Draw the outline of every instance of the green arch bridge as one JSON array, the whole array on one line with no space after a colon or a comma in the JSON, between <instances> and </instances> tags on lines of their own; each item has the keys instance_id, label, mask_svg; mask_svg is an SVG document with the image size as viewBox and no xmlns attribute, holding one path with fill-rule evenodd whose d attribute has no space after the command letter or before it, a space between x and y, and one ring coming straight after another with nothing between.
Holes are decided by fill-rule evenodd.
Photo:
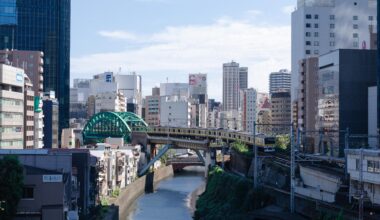
<instances>
[{"instance_id":1,"label":"green arch bridge","mask_svg":"<svg viewBox=\"0 0 380 220\"><path fill-rule=\"evenodd\" d=\"M87 123L82 131L84 144L90 144L102 142L109 137L114 137L123 138L126 143L129 143L131 140L131 133L135 131L147 131L148 126L144 120L135 114L130 112L100 112L92 117Z\"/></svg>"}]
</instances>

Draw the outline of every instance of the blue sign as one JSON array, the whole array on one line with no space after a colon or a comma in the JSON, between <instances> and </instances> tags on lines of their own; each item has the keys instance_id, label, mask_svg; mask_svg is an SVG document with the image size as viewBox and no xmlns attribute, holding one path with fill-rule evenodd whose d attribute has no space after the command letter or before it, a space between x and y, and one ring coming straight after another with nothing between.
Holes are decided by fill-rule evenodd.
<instances>
[{"instance_id":1,"label":"blue sign","mask_svg":"<svg viewBox=\"0 0 380 220\"><path fill-rule=\"evenodd\" d=\"M106 82L112 82L112 74L107 74L106 77Z\"/></svg>"}]
</instances>

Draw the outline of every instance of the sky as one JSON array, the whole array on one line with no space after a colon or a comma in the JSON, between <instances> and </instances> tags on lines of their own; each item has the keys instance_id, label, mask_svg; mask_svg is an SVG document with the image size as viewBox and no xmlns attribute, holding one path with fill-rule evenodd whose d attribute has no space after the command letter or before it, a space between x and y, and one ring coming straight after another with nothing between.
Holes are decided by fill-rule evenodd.
<instances>
[{"instance_id":1,"label":"sky","mask_svg":"<svg viewBox=\"0 0 380 220\"><path fill-rule=\"evenodd\" d=\"M290 69L290 49L291 45L290 20L290 14L295 7L297 0L120 0L76 0L71 2L71 79L80 78L90 78L95 74L107 71L123 74L134 72L142 76L144 96L151 94L151 88L167 81L172 82L188 82L188 73L208 73L208 93L210 98L222 99L222 65L233 60L249 68L249 79L248 86L255 88L260 92L268 92L268 78L270 73L282 69Z\"/></svg>"}]
</instances>

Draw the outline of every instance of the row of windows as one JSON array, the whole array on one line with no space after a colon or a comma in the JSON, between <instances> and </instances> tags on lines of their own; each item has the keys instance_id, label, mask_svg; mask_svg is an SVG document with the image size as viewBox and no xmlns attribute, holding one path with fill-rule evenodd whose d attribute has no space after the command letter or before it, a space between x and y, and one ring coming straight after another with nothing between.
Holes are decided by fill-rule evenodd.
<instances>
[{"instance_id":1,"label":"row of windows","mask_svg":"<svg viewBox=\"0 0 380 220\"><path fill-rule=\"evenodd\" d=\"M15 133L15 132L17 133L22 132L22 127L0 127L0 133Z\"/></svg>"},{"instance_id":2,"label":"row of windows","mask_svg":"<svg viewBox=\"0 0 380 220\"><path fill-rule=\"evenodd\" d=\"M356 21L359 20L359 16L355 15L353 15L352 19ZM310 14L306 14L306 19L312 19L312 15ZM368 16L368 20L371 21L375 20L374 19L374 16ZM329 16L330 20L335 20L335 15L331 15ZM317 14L315 14L314 17L314 19L319 19L319 15Z\"/></svg>"},{"instance_id":3,"label":"row of windows","mask_svg":"<svg viewBox=\"0 0 380 220\"><path fill-rule=\"evenodd\" d=\"M0 107L1 105L14 106L23 106L23 101L19 100L10 99L6 98L0 98Z\"/></svg>"},{"instance_id":4,"label":"row of windows","mask_svg":"<svg viewBox=\"0 0 380 220\"><path fill-rule=\"evenodd\" d=\"M21 113L14 113L4 112L0 112L0 118L5 119L23 119L23 114Z\"/></svg>"},{"instance_id":5,"label":"row of windows","mask_svg":"<svg viewBox=\"0 0 380 220\"><path fill-rule=\"evenodd\" d=\"M19 140L15 140L13 141L0 141L0 147L11 147L9 146L18 147L23 147L23 141Z\"/></svg>"}]
</instances>

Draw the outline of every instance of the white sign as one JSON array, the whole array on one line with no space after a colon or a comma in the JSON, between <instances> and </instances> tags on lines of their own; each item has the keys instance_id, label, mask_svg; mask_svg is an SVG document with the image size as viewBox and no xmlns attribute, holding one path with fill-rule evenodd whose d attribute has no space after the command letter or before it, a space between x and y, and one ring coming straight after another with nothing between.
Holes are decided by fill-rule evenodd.
<instances>
[{"instance_id":1,"label":"white sign","mask_svg":"<svg viewBox=\"0 0 380 220\"><path fill-rule=\"evenodd\" d=\"M54 183L52 182L56 183L64 181L63 180L63 176L61 175L43 175L43 181L44 183L48 182L49 183Z\"/></svg>"}]
</instances>

